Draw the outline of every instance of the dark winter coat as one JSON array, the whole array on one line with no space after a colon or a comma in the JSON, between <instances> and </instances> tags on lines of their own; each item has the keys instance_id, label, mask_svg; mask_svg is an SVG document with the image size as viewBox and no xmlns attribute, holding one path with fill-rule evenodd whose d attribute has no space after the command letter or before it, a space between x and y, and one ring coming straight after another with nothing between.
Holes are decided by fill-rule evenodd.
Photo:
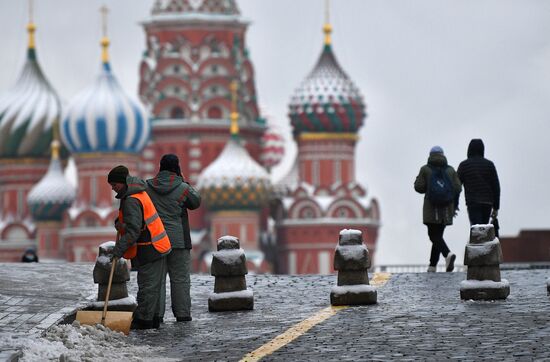
<instances>
[{"instance_id":1,"label":"dark winter coat","mask_svg":"<svg viewBox=\"0 0 550 362\"><path fill-rule=\"evenodd\" d=\"M434 153L429 156L427 164L422 166L416 179L414 185L415 190L419 193L426 194L428 188L428 184L432 174L432 170L429 166L436 167L442 167L444 168L453 184L456 193L455 200L447 205L439 207L433 206L425 194L423 206L423 224L441 224L450 225L453 223L453 219L456 209L458 209L458 199L462 189L460 181L453 167L448 166L446 157L440 153Z\"/></svg>"},{"instance_id":2,"label":"dark winter coat","mask_svg":"<svg viewBox=\"0 0 550 362\"><path fill-rule=\"evenodd\" d=\"M114 248L113 253L116 257L121 257L128 248L138 242L151 242L151 235L145 224L143 216L143 208L140 201L135 198L128 196L145 190L145 182L137 177L128 176L126 180L127 185L127 189L116 195L116 199L120 199L120 209L123 214L123 223L124 233L119 239ZM156 250L152 244L137 247L137 265L143 265L162 257L163 255Z\"/></svg>"},{"instance_id":3,"label":"dark winter coat","mask_svg":"<svg viewBox=\"0 0 550 362\"><path fill-rule=\"evenodd\" d=\"M147 180L147 192L153 202L164 225L171 242L172 248L180 248L191 249L192 247L188 217L188 209L192 210L198 208L201 202L200 194L190 185L183 180L183 178L170 171L160 171L154 178Z\"/></svg>"},{"instance_id":4,"label":"dark winter coat","mask_svg":"<svg viewBox=\"0 0 550 362\"><path fill-rule=\"evenodd\" d=\"M468 146L467 159L460 163L457 172L460 180L464 186L466 203L467 205L480 204L486 204L490 205L497 210L500 208L500 185L496 169L492 161L484 158L484 146L481 139L473 139Z\"/></svg>"}]
</instances>

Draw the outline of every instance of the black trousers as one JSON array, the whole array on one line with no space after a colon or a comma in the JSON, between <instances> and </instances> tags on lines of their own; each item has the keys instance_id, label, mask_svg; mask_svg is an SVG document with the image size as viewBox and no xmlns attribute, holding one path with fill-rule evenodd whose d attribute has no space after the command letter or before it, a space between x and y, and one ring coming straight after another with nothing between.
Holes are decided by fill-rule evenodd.
<instances>
[{"instance_id":1,"label":"black trousers","mask_svg":"<svg viewBox=\"0 0 550 362\"><path fill-rule=\"evenodd\" d=\"M467 209L469 217L470 223L471 225L480 224L488 224L490 216L492 209L492 205L486 204L470 204L472 205L467 205Z\"/></svg>"},{"instance_id":2,"label":"black trousers","mask_svg":"<svg viewBox=\"0 0 550 362\"><path fill-rule=\"evenodd\" d=\"M428 229L428 235L432 244L431 252L430 257L430 266L436 266L439 260L440 254L442 254L445 258L449 253L450 251L448 247L443 238L443 235L446 225L442 224L426 224Z\"/></svg>"}]
</instances>

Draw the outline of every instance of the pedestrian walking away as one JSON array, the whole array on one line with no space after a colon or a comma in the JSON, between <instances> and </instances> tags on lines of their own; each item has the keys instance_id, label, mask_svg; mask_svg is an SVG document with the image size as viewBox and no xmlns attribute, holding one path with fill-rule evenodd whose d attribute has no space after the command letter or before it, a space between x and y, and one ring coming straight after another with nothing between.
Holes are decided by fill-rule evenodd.
<instances>
[{"instance_id":1,"label":"pedestrian walking away","mask_svg":"<svg viewBox=\"0 0 550 362\"><path fill-rule=\"evenodd\" d=\"M472 139L469 144L467 152L467 159L461 162L457 170L458 176L464 187L466 204L471 225L480 224L488 224L490 217L496 219L500 205L500 184L496 169L493 162L484 157L484 142L480 139Z\"/></svg>"},{"instance_id":2,"label":"pedestrian walking away","mask_svg":"<svg viewBox=\"0 0 550 362\"><path fill-rule=\"evenodd\" d=\"M190 277L191 251L192 246L188 216L188 210L194 210L200 206L201 198L199 193L182 176L178 157L173 154L166 154L161 158L159 172L154 178L147 180L147 191L157 210L163 222L172 245L172 252L167 256L162 275L160 298L158 313L160 321L164 321L166 290L166 275L169 274L171 305L173 314L178 322L191 321Z\"/></svg>"},{"instance_id":3,"label":"pedestrian walking away","mask_svg":"<svg viewBox=\"0 0 550 362\"><path fill-rule=\"evenodd\" d=\"M118 258L123 256L128 259L132 259L133 264L137 264L137 282L138 286L137 301L138 305L135 311L131 327L133 329L143 329L158 328L159 322L155 317L157 313L160 296L161 280L165 256L171 252L171 244L162 222L149 196L145 191L145 182L139 178L130 176L128 170L125 166L121 165L112 169L108 175L108 181L120 202L119 214L114 224L120 234L113 251L113 257Z\"/></svg>"},{"instance_id":4,"label":"pedestrian walking away","mask_svg":"<svg viewBox=\"0 0 550 362\"><path fill-rule=\"evenodd\" d=\"M453 271L456 255L450 251L443 237L444 231L447 225L452 225L453 219L458 210L458 202L460 193L462 189L460 181L453 167L449 166L443 150L440 146L435 146L431 148L427 164L422 166L414 183L414 187L417 192L425 195L423 205L423 223L427 226L429 239L432 243L428 272L435 272L441 254L445 259L447 272Z\"/></svg>"}]
</instances>

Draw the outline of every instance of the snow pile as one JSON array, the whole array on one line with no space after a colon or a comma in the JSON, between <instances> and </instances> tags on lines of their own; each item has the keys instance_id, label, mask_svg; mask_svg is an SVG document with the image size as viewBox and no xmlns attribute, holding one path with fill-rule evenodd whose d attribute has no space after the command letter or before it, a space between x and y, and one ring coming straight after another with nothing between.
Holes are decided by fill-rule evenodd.
<instances>
[{"instance_id":1,"label":"snow pile","mask_svg":"<svg viewBox=\"0 0 550 362\"><path fill-rule=\"evenodd\" d=\"M499 241L500 240L496 239L495 240L486 242L479 244L471 244L473 243L468 244L468 256L470 260L473 259L481 257L490 254L491 250L496 247L498 248Z\"/></svg>"},{"instance_id":2,"label":"snow pile","mask_svg":"<svg viewBox=\"0 0 550 362\"><path fill-rule=\"evenodd\" d=\"M497 282L490 280L465 280L460 283L460 290L469 289L497 289L502 288L509 287L509 282L505 279L501 279L501 281Z\"/></svg>"},{"instance_id":3,"label":"snow pile","mask_svg":"<svg viewBox=\"0 0 550 362\"><path fill-rule=\"evenodd\" d=\"M216 258L224 264L227 265L239 265L242 261L242 259L245 254L244 250L241 247L240 249L236 249L222 250L214 253Z\"/></svg>"},{"instance_id":4,"label":"snow pile","mask_svg":"<svg viewBox=\"0 0 550 362\"><path fill-rule=\"evenodd\" d=\"M344 295L349 293L352 294L356 294L371 293L377 290L376 289L376 288L370 285L364 284L360 284L358 285L354 285L336 286L332 287L331 291L337 296Z\"/></svg>"},{"instance_id":5,"label":"snow pile","mask_svg":"<svg viewBox=\"0 0 550 362\"><path fill-rule=\"evenodd\" d=\"M344 260L349 261L353 260L354 261L361 261L368 252L367 247L363 244L359 245L346 245L342 246L338 245L335 249L340 253Z\"/></svg>"},{"instance_id":6,"label":"snow pile","mask_svg":"<svg viewBox=\"0 0 550 362\"><path fill-rule=\"evenodd\" d=\"M487 238L489 233L489 230L493 228L493 224L476 224L471 226L471 232L472 236L474 236L476 240L482 240Z\"/></svg>"},{"instance_id":7,"label":"snow pile","mask_svg":"<svg viewBox=\"0 0 550 362\"><path fill-rule=\"evenodd\" d=\"M137 305L136 298L132 295L127 296L129 297L119 299L111 300L109 300L108 305L108 307L115 306ZM103 308L104 306L104 301L96 301L94 302L90 302L87 306L94 308Z\"/></svg>"},{"instance_id":8,"label":"snow pile","mask_svg":"<svg viewBox=\"0 0 550 362\"><path fill-rule=\"evenodd\" d=\"M23 355L19 361L110 361L116 360L125 361L176 361L175 359L159 358L163 353L164 349L143 345L135 345L128 343L128 338L120 332L114 332L101 325L93 326L81 325L76 321L71 325L56 325L48 330L43 337L39 338L35 336L5 337L0 337L0 345L16 349L22 349Z\"/></svg>"},{"instance_id":9,"label":"snow pile","mask_svg":"<svg viewBox=\"0 0 550 362\"><path fill-rule=\"evenodd\" d=\"M231 292L213 293L210 294L209 298L215 301L225 299L235 298L242 299L249 299L253 298L253 291L249 289L245 290Z\"/></svg>"}]
</instances>

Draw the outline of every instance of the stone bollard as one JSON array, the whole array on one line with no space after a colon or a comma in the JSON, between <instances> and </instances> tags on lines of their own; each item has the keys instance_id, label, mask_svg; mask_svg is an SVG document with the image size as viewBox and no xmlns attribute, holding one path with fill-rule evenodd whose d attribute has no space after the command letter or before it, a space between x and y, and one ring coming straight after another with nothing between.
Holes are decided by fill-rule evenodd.
<instances>
[{"instance_id":1,"label":"stone bollard","mask_svg":"<svg viewBox=\"0 0 550 362\"><path fill-rule=\"evenodd\" d=\"M238 238L231 236L223 236L217 240L217 252L214 252L211 267L211 275L215 276L214 292L210 294L208 301L208 308L210 312L223 311L252 310L254 303L252 290L247 290L245 274L247 274L246 259L243 249L240 248L240 243Z\"/></svg>"},{"instance_id":2,"label":"stone bollard","mask_svg":"<svg viewBox=\"0 0 550 362\"><path fill-rule=\"evenodd\" d=\"M466 246L464 263L467 267L467 280L462 281L460 285L460 293L461 299L470 300L485 300L506 299L510 292L509 282L505 279L501 279L500 268L500 264L502 261L502 253L499 240L495 236L494 225L488 224L486 225L472 225L470 233L470 238L469 242Z\"/></svg>"},{"instance_id":3,"label":"stone bollard","mask_svg":"<svg viewBox=\"0 0 550 362\"><path fill-rule=\"evenodd\" d=\"M134 311L137 305L134 297L128 295L127 285L126 282L130 280L130 276L126 260L122 258L118 260L114 273L111 288L108 307L109 310L118 311ZM100 244L99 253L93 271L94 283L98 284L98 293L97 302L91 304L91 309L101 310L103 307L107 291L110 272L112 265L110 260L115 244L114 240Z\"/></svg>"},{"instance_id":4,"label":"stone bollard","mask_svg":"<svg viewBox=\"0 0 550 362\"><path fill-rule=\"evenodd\" d=\"M331 291L330 297L332 305L364 305L377 303L377 292L375 288L369 285L368 271L370 264L368 250L363 243L361 230L345 229L339 233L339 242L336 248L334 258L334 269L338 271L337 286L333 287Z\"/></svg>"}]
</instances>

